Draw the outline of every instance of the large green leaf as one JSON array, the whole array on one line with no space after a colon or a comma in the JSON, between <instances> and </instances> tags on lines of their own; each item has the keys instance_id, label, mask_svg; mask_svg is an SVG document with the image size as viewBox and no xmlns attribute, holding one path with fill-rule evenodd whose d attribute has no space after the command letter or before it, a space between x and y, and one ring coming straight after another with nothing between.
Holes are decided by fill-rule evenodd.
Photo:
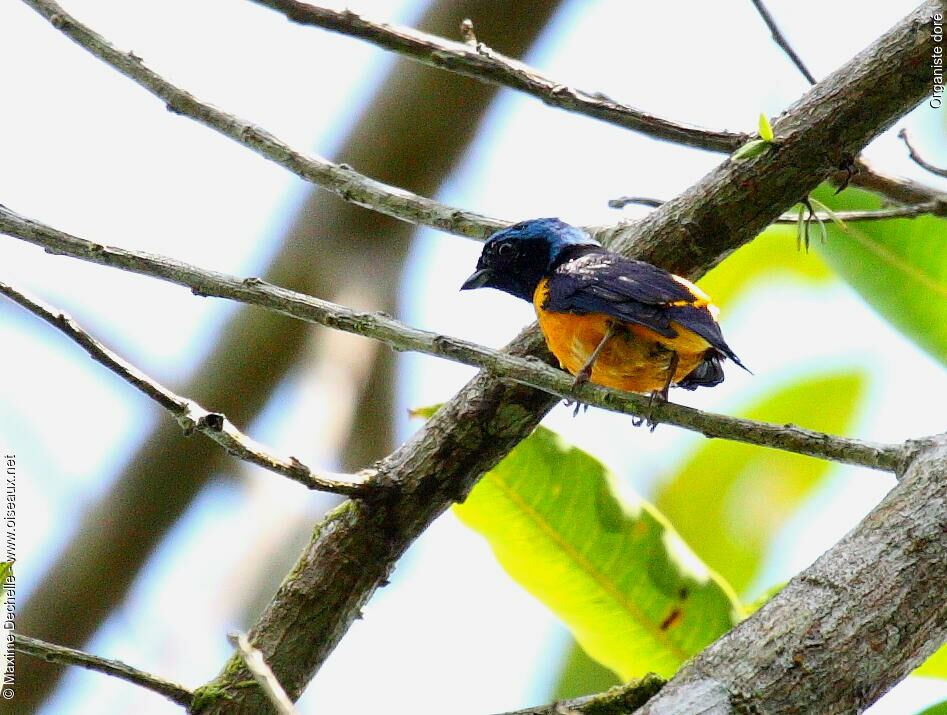
<instances>
[{"instance_id":1,"label":"large green leaf","mask_svg":"<svg viewBox=\"0 0 947 715\"><path fill-rule=\"evenodd\" d=\"M655 509L633 495L617 493L615 480L601 463L541 426L480 481L465 503L454 508L461 520L487 538L498 560L511 576L556 613L566 624L587 653L627 681L651 671L667 677L674 673L681 663L730 628L739 616L740 606L728 585L708 571Z\"/></svg>"},{"instance_id":2,"label":"large green leaf","mask_svg":"<svg viewBox=\"0 0 947 715\"><path fill-rule=\"evenodd\" d=\"M919 218L847 223L844 229L832 222L826 223L827 239L823 244L817 238L813 244L834 270L853 286L874 309L905 335L941 362L947 364L947 219L927 216ZM869 210L881 207L881 200L873 194L858 189L848 189L836 196L828 188L821 188L812 195L833 210Z\"/></svg>"},{"instance_id":3,"label":"large green leaf","mask_svg":"<svg viewBox=\"0 0 947 715\"><path fill-rule=\"evenodd\" d=\"M832 463L796 454L722 440L705 441L693 455L661 489L655 501L659 509L675 526L703 561L721 574L741 594L757 574L772 538L830 470ZM779 423L794 423L825 432L847 434L856 414L867 380L861 373L853 372L802 378L766 395L756 403L738 412L739 416Z\"/></svg>"}]
</instances>

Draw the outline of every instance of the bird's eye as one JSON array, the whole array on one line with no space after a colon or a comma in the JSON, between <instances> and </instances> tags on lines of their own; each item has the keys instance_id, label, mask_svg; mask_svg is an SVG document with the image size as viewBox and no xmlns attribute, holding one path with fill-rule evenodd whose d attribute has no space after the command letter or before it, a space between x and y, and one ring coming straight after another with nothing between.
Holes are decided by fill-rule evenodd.
<instances>
[{"instance_id":1,"label":"bird's eye","mask_svg":"<svg viewBox=\"0 0 947 715\"><path fill-rule=\"evenodd\" d=\"M511 244L505 243L507 244L501 244L497 249L497 253L499 257L506 258L512 257L515 252L514 248Z\"/></svg>"}]
</instances>

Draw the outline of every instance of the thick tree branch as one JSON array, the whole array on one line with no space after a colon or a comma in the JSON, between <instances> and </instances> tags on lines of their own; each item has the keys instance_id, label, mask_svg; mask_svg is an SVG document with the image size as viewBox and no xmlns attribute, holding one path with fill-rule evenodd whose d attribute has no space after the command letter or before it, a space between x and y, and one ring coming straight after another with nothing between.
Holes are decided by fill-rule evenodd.
<instances>
[{"instance_id":1,"label":"thick tree branch","mask_svg":"<svg viewBox=\"0 0 947 715\"><path fill-rule=\"evenodd\" d=\"M928 0L898 26L822 81L774 120L775 143L770 150L745 162L726 161L692 187L638 222L600 231L596 235L616 251L634 251L638 257L681 275L696 277L710 269L734 249L733 235L747 232L755 236L788 207L802 200L820 181L849 166L866 143L923 100L929 92L929 69L926 63L932 49L931 16L944 5L943 0ZM700 257L696 265L691 262L697 253Z\"/></svg>"},{"instance_id":2,"label":"thick tree branch","mask_svg":"<svg viewBox=\"0 0 947 715\"><path fill-rule=\"evenodd\" d=\"M334 163L316 155L306 155L294 149L273 135L247 121L202 102L189 93L177 87L145 66L141 59L132 52L120 52L102 37L64 11L57 3L50 0L23 0L65 35L100 59L162 100L171 112L187 116L244 145L302 178L326 188L352 203L410 223L434 227L448 232L477 238L481 238L510 223L472 212L448 206L397 187L390 186L360 174L348 165Z\"/></svg>"},{"instance_id":3,"label":"thick tree branch","mask_svg":"<svg viewBox=\"0 0 947 715\"><path fill-rule=\"evenodd\" d=\"M947 434L920 444L902 480L854 530L793 580L758 612L688 662L637 715L669 715L681 713L809 712L830 713L861 712L928 657L947 640L947 569Z\"/></svg>"},{"instance_id":4,"label":"thick tree branch","mask_svg":"<svg viewBox=\"0 0 947 715\"><path fill-rule=\"evenodd\" d=\"M703 129L667 120L615 101L601 94L568 87L513 59L506 57L479 43L470 44L451 41L410 28L372 21L350 10L339 11L294 0L251 0L286 14L287 19L300 24L314 26L358 38L428 65L523 92L539 99L548 105L579 113L659 139L706 150L730 153L749 138L746 134Z\"/></svg>"},{"instance_id":5,"label":"thick tree branch","mask_svg":"<svg viewBox=\"0 0 947 715\"><path fill-rule=\"evenodd\" d=\"M193 693L182 686L137 669L119 661L100 657L82 651L53 644L19 634L13 634L14 648L20 652L45 661L77 666L111 675L157 693L182 706L189 707L193 698Z\"/></svg>"},{"instance_id":6,"label":"thick tree branch","mask_svg":"<svg viewBox=\"0 0 947 715\"><path fill-rule=\"evenodd\" d=\"M186 436L196 431L205 435L223 447L229 454L291 479L311 489L330 492L352 497L366 497L378 488L363 481L353 481L353 475L314 472L294 457L285 458L277 457L240 431L221 413L209 411L194 401L177 395L111 351L85 331L68 315L0 281L0 294L4 295L44 320L70 338L86 351L92 359L104 366L171 413L180 425Z\"/></svg>"},{"instance_id":7,"label":"thick tree branch","mask_svg":"<svg viewBox=\"0 0 947 715\"><path fill-rule=\"evenodd\" d=\"M637 416L648 415L652 421L675 425L712 437L730 439L860 466L897 472L903 462L903 448L898 445L883 445L838 437L790 425L779 425L703 412L671 403L659 403L651 407L646 397L590 384L575 387L572 376L545 363L503 353L470 342L414 328L385 315L358 311L268 284L256 278L242 279L200 269L169 258L95 244L19 216L5 207L0 207L0 231L43 246L46 250L163 279L190 288L195 294L231 299L277 311L285 315L379 340L398 351L417 351L485 369L495 375L540 389L555 396ZM92 356L154 398L178 417L201 429L204 418L188 412L188 402L153 383L132 368L118 366L100 345L89 349L90 338L51 309L36 305L0 282L0 290L77 340ZM372 472L365 472L359 484L316 476L320 488L330 491L350 490L353 496L369 497L376 486L363 480ZM282 474L299 464L292 460L269 467ZM216 425L203 427L218 442L223 432L215 430ZM145 389L135 382L145 380Z\"/></svg>"}]
</instances>

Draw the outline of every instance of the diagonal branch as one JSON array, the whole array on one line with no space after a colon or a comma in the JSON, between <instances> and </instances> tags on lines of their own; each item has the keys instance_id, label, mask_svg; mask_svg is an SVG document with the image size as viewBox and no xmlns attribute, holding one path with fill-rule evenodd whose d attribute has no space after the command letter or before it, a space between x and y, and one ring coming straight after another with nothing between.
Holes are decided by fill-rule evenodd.
<instances>
[{"instance_id":1,"label":"diagonal branch","mask_svg":"<svg viewBox=\"0 0 947 715\"><path fill-rule=\"evenodd\" d=\"M636 713L643 715L671 715L684 712L861 712L931 655L947 638L947 571L942 567L947 558L947 434L921 444L903 479L859 525L790 583L756 613L685 664L656 697Z\"/></svg>"},{"instance_id":2,"label":"diagonal branch","mask_svg":"<svg viewBox=\"0 0 947 715\"><path fill-rule=\"evenodd\" d=\"M383 314L359 311L269 284L256 278L242 279L208 271L160 256L95 244L21 217L0 206L0 231L42 246L52 252L159 278L189 288L198 295L226 298L265 308L302 320L380 340L395 350L420 352L485 369L495 375L539 389L554 396L633 415L695 431L712 438L725 438L794 452L824 459L895 472L902 466L904 451L903 446L876 444L834 436L791 425L779 425L709 413L671 403L650 404L648 398L587 383L576 388L572 376L545 363L496 351L470 342L414 328ZM0 290L79 341L95 358L137 386L136 380L146 382L143 390L176 415L201 429L205 417L195 418L186 411L189 403L150 381L132 368L124 367L86 335L52 311L22 297L0 282ZM368 498L378 488L372 482L343 482L320 477L317 488ZM213 426L203 426L214 440L220 441L221 432ZM287 467L271 469L280 473L299 462L291 459Z\"/></svg>"},{"instance_id":3,"label":"diagonal branch","mask_svg":"<svg viewBox=\"0 0 947 715\"><path fill-rule=\"evenodd\" d=\"M365 176L345 164L337 164L318 156L302 154L273 135L248 121L204 103L151 70L133 52L120 52L100 35L78 21L51 0L23 0L65 35L100 59L162 100L171 112L187 116L244 145L302 178L326 188L352 203L410 223L434 227L451 233L480 238L510 223L446 205L397 187L393 187Z\"/></svg>"},{"instance_id":4,"label":"diagonal branch","mask_svg":"<svg viewBox=\"0 0 947 715\"><path fill-rule=\"evenodd\" d=\"M763 0L751 0L752 3L772 34L773 39L779 47L783 50L810 85L815 85L816 81L814 77L794 50L780 30L774 19L762 1Z\"/></svg>"},{"instance_id":5,"label":"diagonal branch","mask_svg":"<svg viewBox=\"0 0 947 715\"><path fill-rule=\"evenodd\" d=\"M844 222L877 221L898 218L915 218L928 215L934 216L947 217L947 196L937 199L916 204L911 204L881 209L858 211L835 211L830 214L823 212L813 212L809 218L820 222L837 221ZM656 208L664 204L664 200L638 196L625 196L609 200L607 205L611 208L620 209L630 204L642 205ZM797 224L799 220L798 216L791 213L786 213L775 219L774 224Z\"/></svg>"},{"instance_id":6,"label":"diagonal branch","mask_svg":"<svg viewBox=\"0 0 947 715\"><path fill-rule=\"evenodd\" d=\"M187 707L192 703L193 693L182 686L138 669L117 660L103 658L78 650L50 643L16 633L12 635L14 649L24 654L50 662L73 665L107 674L155 692L182 706Z\"/></svg>"},{"instance_id":7,"label":"diagonal branch","mask_svg":"<svg viewBox=\"0 0 947 715\"><path fill-rule=\"evenodd\" d=\"M663 140L706 150L730 153L748 139L748 135L733 132L708 130L668 120L615 101L601 94L568 87L513 59L506 57L479 43L469 44L451 41L407 27L372 21L350 10L339 11L294 0L251 0L281 12L292 22L318 27L365 40L381 48L404 55L424 64L516 90L537 98L551 106L575 112Z\"/></svg>"},{"instance_id":8,"label":"diagonal branch","mask_svg":"<svg viewBox=\"0 0 947 715\"><path fill-rule=\"evenodd\" d=\"M56 328L83 348L95 361L100 363L171 413L179 423L186 437L196 431L205 435L227 450L229 454L296 481L310 489L325 491L352 497L363 497L378 489L365 482L352 481L352 476L332 473L316 474L294 457L284 458L275 456L237 429L223 414L209 411L194 401L179 396L121 358L87 333L68 315L0 281L0 294L4 295Z\"/></svg>"}]
</instances>

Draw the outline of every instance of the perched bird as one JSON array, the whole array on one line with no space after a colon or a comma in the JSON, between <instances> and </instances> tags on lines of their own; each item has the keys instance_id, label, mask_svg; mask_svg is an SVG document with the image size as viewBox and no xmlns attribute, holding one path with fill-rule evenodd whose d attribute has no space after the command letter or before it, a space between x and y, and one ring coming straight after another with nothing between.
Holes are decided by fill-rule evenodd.
<instances>
[{"instance_id":1,"label":"perched bird","mask_svg":"<svg viewBox=\"0 0 947 715\"><path fill-rule=\"evenodd\" d=\"M725 379L721 362L726 357L746 369L725 341L716 318L718 310L703 291L689 281L650 264L608 251L583 231L554 217L524 221L494 233L485 244L475 272L463 283L462 290L491 286L533 303L547 345L564 369L575 376L575 385L587 381L623 390L666 397L671 385L689 389L715 386Z\"/></svg>"}]
</instances>

